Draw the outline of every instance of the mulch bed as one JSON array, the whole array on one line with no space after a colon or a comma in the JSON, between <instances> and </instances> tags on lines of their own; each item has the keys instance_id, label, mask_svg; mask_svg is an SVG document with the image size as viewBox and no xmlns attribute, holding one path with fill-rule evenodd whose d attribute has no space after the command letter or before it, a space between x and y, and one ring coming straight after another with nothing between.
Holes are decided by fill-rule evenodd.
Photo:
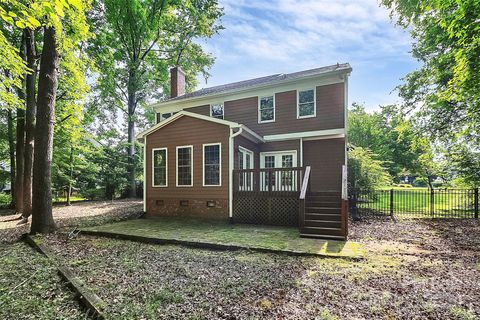
<instances>
[{"instance_id":1,"label":"mulch bed","mask_svg":"<svg viewBox=\"0 0 480 320\"><path fill-rule=\"evenodd\" d=\"M246 251L224 252L187 248L179 246L143 244L128 241L82 236L70 241L65 234L43 236L43 242L68 261L77 274L108 304L107 313L115 319L142 318L168 319L172 318L239 319L263 318L296 319L386 319L476 319L480 314L480 223L473 220L443 220L433 221L421 220L400 222L376 221L355 222L350 225L351 240L362 242L367 250L366 259L359 261L325 258L292 257L283 255L256 253Z\"/></svg>"},{"instance_id":2,"label":"mulch bed","mask_svg":"<svg viewBox=\"0 0 480 320\"><path fill-rule=\"evenodd\" d=\"M53 207L53 214L57 227L62 228L92 226L112 222L124 220L137 217L141 215L143 210L142 201L137 199L124 199L126 200L104 201L95 201L74 203L70 206L57 205ZM18 241L24 233L28 233L30 229L30 223L22 225L16 225L20 221L16 220L19 215L8 215L4 216L0 216L0 242L11 242Z\"/></svg>"}]
</instances>

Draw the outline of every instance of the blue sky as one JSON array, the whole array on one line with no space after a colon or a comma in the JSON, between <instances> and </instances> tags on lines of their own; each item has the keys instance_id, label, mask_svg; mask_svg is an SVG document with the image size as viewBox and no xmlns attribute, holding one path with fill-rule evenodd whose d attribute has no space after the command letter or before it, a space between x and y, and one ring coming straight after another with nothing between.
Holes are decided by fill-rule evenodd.
<instances>
[{"instance_id":1,"label":"blue sky","mask_svg":"<svg viewBox=\"0 0 480 320\"><path fill-rule=\"evenodd\" d=\"M222 23L225 28L221 33L203 43L206 50L215 56L216 60L207 83L202 79L198 88L233 82L276 73L286 73L349 61L353 69L349 84L349 102L364 103L369 110L377 109L378 105L398 102L399 98L392 90L401 82L401 78L409 72L417 68L418 64L410 55L412 41L408 33L391 22L387 10L379 6L376 0L279 0L272 1L247 0L220 0L220 4L225 10L225 15L222 19Z\"/></svg>"}]
</instances>

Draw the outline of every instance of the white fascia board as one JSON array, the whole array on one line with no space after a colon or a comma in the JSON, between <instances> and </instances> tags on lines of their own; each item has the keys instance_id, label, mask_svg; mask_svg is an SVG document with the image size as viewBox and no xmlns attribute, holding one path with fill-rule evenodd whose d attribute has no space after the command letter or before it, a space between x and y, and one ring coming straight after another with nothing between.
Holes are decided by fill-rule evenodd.
<instances>
[{"instance_id":1,"label":"white fascia board","mask_svg":"<svg viewBox=\"0 0 480 320\"><path fill-rule=\"evenodd\" d=\"M226 120L214 118L207 116L185 111L181 111L174 115L169 118L158 123L152 127L136 135L137 140L143 140L144 137L151 133L172 122L183 116L186 116L211 122L228 126L232 128L241 127L238 123Z\"/></svg>"},{"instance_id":2,"label":"white fascia board","mask_svg":"<svg viewBox=\"0 0 480 320\"><path fill-rule=\"evenodd\" d=\"M345 128L340 128L338 129L332 129L324 130L310 131L290 133L285 134L267 135L262 138L267 142L278 141L302 139L315 138L331 136L336 136L341 137L339 136L345 137Z\"/></svg>"},{"instance_id":3,"label":"white fascia board","mask_svg":"<svg viewBox=\"0 0 480 320\"><path fill-rule=\"evenodd\" d=\"M264 95L271 95L277 93L312 87L334 84L339 83L343 83L345 79L345 75L348 74L347 70L341 70L330 73L297 79L293 79L286 81L279 81L247 88L243 88L230 91L226 91L213 94L200 96L178 100L168 101L156 103L150 106L157 112L175 112L187 108L210 104L213 101L223 101L223 102Z\"/></svg>"},{"instance_id":4,"label":"white fascia board","mask_svg":"<svg viewBox=\"0 0 480 320\"><path fill-rule=\"evenodd\" d=\"M255 141L252 141L258 143L263 143L265 142L264 138L256 133L255 132L244 125L240 125L243 130L244 133L246 133L254 138ZM247 138L249 138L248 136Z\"/></svg>"}]
</instances>

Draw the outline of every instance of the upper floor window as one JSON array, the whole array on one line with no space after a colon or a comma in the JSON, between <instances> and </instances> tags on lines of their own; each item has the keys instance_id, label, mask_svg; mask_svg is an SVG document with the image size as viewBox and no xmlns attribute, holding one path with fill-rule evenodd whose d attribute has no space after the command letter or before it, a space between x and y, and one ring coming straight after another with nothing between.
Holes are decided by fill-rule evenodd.
<instances>
[{"instance_id":1,"label":"upper floor window","mask_svg":"<svg viewBox=\"0 0 480 320\"><path fill-rule=\"evenodd\" d=\"M210 113L211 117L217 118L220 119L224 119L224 105L222 104L211 104L210 107Z\"/></svg>"},{"instance_id":2,"label":"upper floor window","mask_svg":"<svg viewBox=\"0 0 480 320\"><path fill-rule=\"evenodd\" d=\"M297 116L297 118L302 118L315 117L316 113L315 98L315 90L313 89L309 89L307 90L299 90L298 93Z\"/></svg>"},{"instance_id":3,"label":"upper floor window","mask_svg":"<svg viewBox=\"0 0 480 320\"><path fill-rule=\"evenodd\" d=\"M167 112L165 113L157 113L156 116L157 123L159 123L159 122L167 119L176 114L178 112Z\"/></svg>"},{"instance_id":4,"label":"upper floor window","mask_svg":"<svg viewBox=\"0 0 480 320\"><path fill-rule=\"evenodd\" d=\"M259 99L258 116L258 122L261 123L270 122L274 122L275 120L275 107L274 96L273 95L271 96L260 97Z\"/></svg>"},{"instance_id":5,"label":"upper floor window","mask_svg":"<svg viewBox=\"0 0 480 320\"><path fill-rule=\"evenodd\" d=\"M152 176L153 180L152 183L153 187L167 187L167 148L157 148L152 150L152 166L153 172Z\"/></svg>"},{"instance_id":6,"label":"upper floor window","mask_svg":"<svg viewBox=\"0 0 480 320\"><path fill-rule=\"evenodd\" d=\"M181 147L177 147L177 186L193 186L193 146L183 146Z\"/></svg>"}]
</instances>

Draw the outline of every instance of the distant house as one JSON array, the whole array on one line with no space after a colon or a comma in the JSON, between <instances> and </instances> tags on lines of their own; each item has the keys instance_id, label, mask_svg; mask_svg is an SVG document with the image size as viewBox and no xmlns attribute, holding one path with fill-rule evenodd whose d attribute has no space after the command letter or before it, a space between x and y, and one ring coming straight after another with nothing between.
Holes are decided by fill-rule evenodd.
<instances>
[{"instance_id":1,"label":"distant house","mask_svg":"<svg viewBox=\"0 0 480 320\"><path fill-rule=\"evenodd\" d=\"M235 222L300 226L301 235L328 238L345 239L347 235L347 225L345 201L346 195L346 120L348 77L352 69L348 63L286 74L279 74L203 89L190 93L185 93L185 75L179 66L171 69L171 98L154 105L157 115L157 124L137 136L145 146L144 181L144 209L148 216L168 215L228 219Z\"/></svg>"}]
</instances>

